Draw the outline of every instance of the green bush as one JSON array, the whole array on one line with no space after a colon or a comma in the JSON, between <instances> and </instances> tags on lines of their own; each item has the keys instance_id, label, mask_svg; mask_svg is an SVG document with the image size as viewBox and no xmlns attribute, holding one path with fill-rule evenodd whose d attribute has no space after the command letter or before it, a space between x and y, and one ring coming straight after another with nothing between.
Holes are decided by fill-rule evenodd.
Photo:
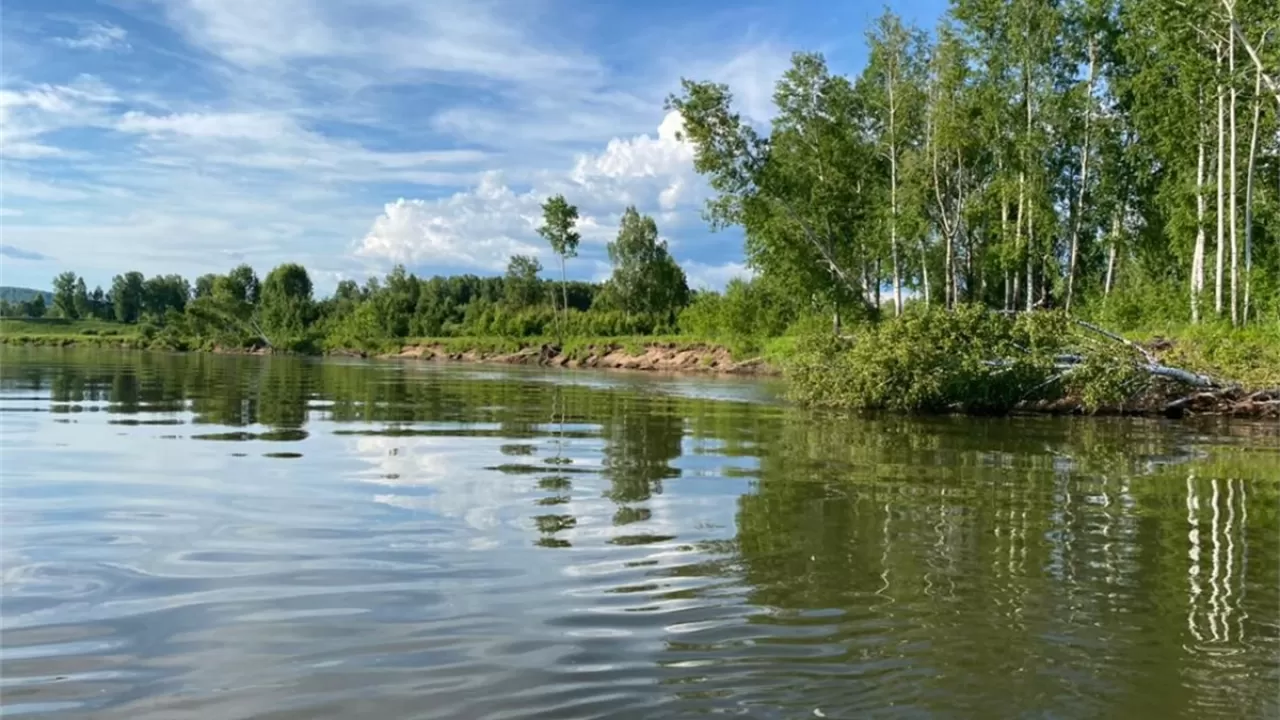
<instances>
[{"instance_id":1,"label":"green bush","mask_svg":"<svg viewBox=\"0 0 1280 720\"><path fill-rule=\"evenodd\" d=\"M1014 319L973 306L961 306L953 312L916 305L899 317L859 328L850 339L835 338L830 332L812 332L801 338L786 369L792 397L803 404L848 409L887 409L913 411L963 410L970 412L1003 412L1052 388L1040 386L1052 375L1054 356L1061 348L1067 321L1063 315L1044 313Z\"/></svg>"}]
</instances>

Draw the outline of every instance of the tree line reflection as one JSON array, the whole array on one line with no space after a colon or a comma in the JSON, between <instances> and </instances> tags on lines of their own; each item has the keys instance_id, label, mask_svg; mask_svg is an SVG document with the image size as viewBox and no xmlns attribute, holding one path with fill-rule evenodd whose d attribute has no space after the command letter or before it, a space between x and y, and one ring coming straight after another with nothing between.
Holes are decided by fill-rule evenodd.
<instances>
[{"instance_id":1,"label":"tree line reflection","mask_svg":"<svg viewBox=\"0 0 1280 720\"><path fill-rule=\"evenodd\" d=\"M647 546L682 541L679 517L663 517L655 499L684 483L747 478L750 486L735 499L734 524L721 538L688 543L697 562L653 574L695 573L741 583L756 632L781 643L821 642L838 649L831 660L887 663L923 652L952 699L1022 672L1027 676L1011 705L1049 709L1069 694L1060 674L1036 673L1046 663L1086 669L1130 653L1147 683L1182 690L1162 693L1142 713L1233 707L1247 714L1271 708L1253 683L1228 679L1257 677L1260 657L1270 682L1278 680L1274 656L1280 637L1280 452L1280 429L1266 425L1180 426L1126 420L1041 418L989 419L813 416L776 405L715 402L674 395L639 381L603 389L530 374L454 373L430 376L411 366L336 363L294 359L111 354L26 363L18 356L0 365L0 387L7 398L47 397L55 413L103 411L121 416L171 417L194 424L294 433L321 422L338 424L338 432L492 437L503 459L492 468L527 483L530 542L552 551L573 546L580 519L573 511L575 492L597 486L612 509L610 542L640 554ZM691 698L716 689L716 674L688 669L680 657L721 647L709 631L670 643L669 681ZM1070 693L1105 693L1113 680L1081 671ZM599 449L595 465L573 460L583 442ZM1192 431L1216 437L1212 447L1196 441ZM711 477L690 477L696 463ZM991 661L973 665L975 651Z\"/></svg>"}]
</instances>

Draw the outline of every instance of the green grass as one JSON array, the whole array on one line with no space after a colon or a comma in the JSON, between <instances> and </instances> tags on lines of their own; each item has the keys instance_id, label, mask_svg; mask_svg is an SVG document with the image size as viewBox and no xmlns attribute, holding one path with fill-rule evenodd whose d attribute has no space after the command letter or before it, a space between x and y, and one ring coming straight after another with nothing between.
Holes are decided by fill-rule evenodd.
<instances>
[{"instance_id":1,"label":"green grass","mask_svg":"<svg viewBox=\"0 0 1280 720\"><path fill-rule=\"evenodd\" d=\"M0 343L54 346L76 345L135 346L142 342L138 326L99 320L70 320L59 318L21 319L5 318L0 320Z\"/></svg>"},{"instance_id":2,"label":"green grass","mask_svg":"<svg viewBox=\"0 0 1280 720\"><path fill-rule=\"evenodd\" d=\"M1226 323L1211 323L1202 325L1174 324L1150 326L1127 333L1126 337L1147 344L1160 340L1167 341L1172 346L1158 351L1161 359L1165 364L1207 374L1216 378L1239 383L1246 387L1280 387L1280 328L1273 324L1258 325L1236 330Z\"/></svg>"}]
</instances>

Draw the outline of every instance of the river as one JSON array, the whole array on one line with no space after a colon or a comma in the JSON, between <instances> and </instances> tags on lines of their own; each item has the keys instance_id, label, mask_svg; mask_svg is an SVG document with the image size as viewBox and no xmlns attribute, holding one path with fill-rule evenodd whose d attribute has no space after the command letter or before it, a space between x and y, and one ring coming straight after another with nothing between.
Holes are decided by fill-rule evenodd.
<instances>
[{"instance_id":1,"label":"river","mask_svg":"<svg viewBox=\"0 0 1280 720\"><path fill-rule=\"evenodd\" d=\"M995 418L821 417L787 406L769 381L437 364L8 348L0 351L3 600L0 699L5 717L128 718L681 718L720 714L755 718L972 717L1275 717L1280 711L1280 433L1275 424L1041 417Z\"/></svg>"}]
</instances>

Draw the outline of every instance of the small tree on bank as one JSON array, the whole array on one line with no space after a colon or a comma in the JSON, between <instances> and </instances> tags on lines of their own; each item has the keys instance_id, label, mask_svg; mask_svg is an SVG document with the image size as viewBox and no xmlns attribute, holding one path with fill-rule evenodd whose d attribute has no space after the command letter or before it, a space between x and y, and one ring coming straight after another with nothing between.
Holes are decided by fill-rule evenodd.
<instances>
[{"instance_id":1,"label":"small tree on bank","mask_svg":"<svg viewBox=\"0 0 1280 720\"><path fill-rule=\"evenodd\" d=\"M542 205L544 222L538 229L538 234L548 241L552 249L560 258L562 274L562 305L563 313L559 339L562 344L567 324L568 299L567 292L566 259L577 256L577 249L581 236L573 229L578 219L578 209L567 202L563 195L557 195L550 198Z\"/></svg>"}]
</instances>

